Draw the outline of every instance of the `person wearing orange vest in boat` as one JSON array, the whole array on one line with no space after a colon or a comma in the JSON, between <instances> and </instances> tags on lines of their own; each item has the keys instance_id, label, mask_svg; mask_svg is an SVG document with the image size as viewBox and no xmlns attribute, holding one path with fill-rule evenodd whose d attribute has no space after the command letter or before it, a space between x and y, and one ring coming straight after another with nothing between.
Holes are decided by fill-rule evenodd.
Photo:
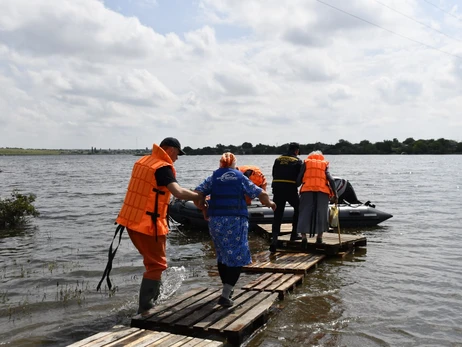
<instances>
[{"instance_id":1,"label":"person wearing orange vest in boat","mask_svg":"<svg viewBox=\"0 0 462 347\"><path fill-rule=\"evenodd\" d=\"M267 186L267 182L265 177L259 167L255 166L245 165L246 166L242 166L236 167L236 169L243 173L246 177L247 177L256 185L266 191ZM252 200L250 197L247 196L245 197L247 205L250 205Z\"/></svg>"},{"instance_id":2,"label":"person wearing orange vest in boat","mask_svg":"<svg viewBox=\"0 0 462 347\"><path fill-rule=\"evenodd\" d=\"M316 243L322 243L322 238L323 232L327 231L329 226L328 221L328 213L329 199L332 197L337 204L338 198L335 188L335 182L329 171L329 162L326 161L321 151L312 151L304 161L298 178L296 183L301 184L300 197L298 227L297 231L302 235L302 248L306 248L307 242L306 233L311 237L317 236Z\"/></svg>"},{"instance_id":3,"label":"person wearing orange vest in boat","mask_svg":"<svg viewBox=\"0 0 462 347\"><path fill-rule=\"evenodd\" d=\"M176 172L173 164L180 156L185 154L178 140L172 137L167 137L158 145L154 143L151 155L144 156L135 163L123 205L116 220L117 224L127 229L130 238L134 245L142 256L145 269L140 287L138 313L144 312L153 307L153 303L158 297L160 293L161 279L162 272L167 268L166 251L166 240L169 230L167 221L168 215L168 207L171 195L184 200L194 200L198 201L202 198L201 194L181 187L176 180Z\"/></svg>"}]
</instances>

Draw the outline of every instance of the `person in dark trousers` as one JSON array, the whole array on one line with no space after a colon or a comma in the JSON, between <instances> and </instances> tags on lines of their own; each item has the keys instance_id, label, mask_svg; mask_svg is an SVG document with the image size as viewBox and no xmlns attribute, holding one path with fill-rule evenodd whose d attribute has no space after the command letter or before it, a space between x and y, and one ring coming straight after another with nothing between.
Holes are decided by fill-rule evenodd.
<instances>
[{"instance_id":1,"label":"person in dark trousers","mask_svg":"<svg viewBox=\"0 0 462 347\"><path fill-rule=\"evenodd\" d=\"M293 141L289 146L287 153L278 157L275 161L272 170L272 184L273 200L276 204L276 209L274 213L274 217L272 227L272 242L270 246L270 252L276 252L278 237L280 233L282 219L287 201L294 209L292 226L291 241L301 239L297 233L297 228L299 209L299 202L298 187L296 182L303 162L297 157L300 153L300 145Z\"/></svg>"}]
</instances>

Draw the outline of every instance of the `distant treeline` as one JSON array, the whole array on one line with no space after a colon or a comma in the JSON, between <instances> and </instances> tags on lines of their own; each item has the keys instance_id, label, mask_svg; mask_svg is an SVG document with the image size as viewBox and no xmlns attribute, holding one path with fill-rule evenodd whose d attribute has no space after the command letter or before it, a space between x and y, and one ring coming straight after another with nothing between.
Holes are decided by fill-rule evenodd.
<instances>
[{"instance_id":1,"label":"distant treeline","mask_svg":"<svg viewBox=\"0 0 462 347\"><path fill-rule=\"evenodd\" d=\"M354 144L342 139L337 144L325 144L320 142L309 144L300 144L300 150L302 155L308 154L314 150L320 150L325 154L330 154L334 155L339 154L462 154L462 142L441 138L437 140L432 139L428 140L408 138L402 143L395 138L392 140L385 140L381 142L372 143L367 140ZM109 155L125 155L129 154L138 155L145 155L150 153L152 147L147 147L143 149L96 149L96 147L91 147L91 149L61 149L57 150L45 149L34 149L12 148L0 148L0 155ZM265 145L260 143L254 146L251 142L245 142L241 145L226 145L218 144L214 147L207 146L207 147L194 149L188 146L184 147L184 151L189 155L220 155L225 152L228 151L241 155L246 154L261 154L276 155L286 153L288 148L288 143L278 146Z\"/></svg>"},{"instance_id":2,"label":"distant treeline","mask_svg":"<svg viewBox=\"0 0 462 347\"><path fill-rule=\"evenodd\" d=\"M462 142L458 142L441 138L437 140L432 139L428 140L408 138L402 143L395 138L392 140L385 140L380 142L372 143L367 139L355 144L342 139L337 144L327 144L319 142L310 144L300 144L300 150L301 154L308 154L314 150L320 150L325 154L330 154L334 155L339 154L462 154ZM281 154L286 152L288 147L288 143L278 146L273 146L265 145L260 143L254 146L251 142L245 142L239 146L218 144L214 147L207 147L194 149L188 146L183 149L189 155L202 155L221 154L227 150L236 154Z\"/></svg>"}]
</instances>

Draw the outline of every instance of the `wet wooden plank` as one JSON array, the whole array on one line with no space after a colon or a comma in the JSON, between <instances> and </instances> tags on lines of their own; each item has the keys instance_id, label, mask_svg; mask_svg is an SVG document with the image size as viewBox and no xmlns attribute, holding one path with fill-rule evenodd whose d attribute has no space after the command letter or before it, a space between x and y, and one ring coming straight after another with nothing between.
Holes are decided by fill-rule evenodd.
<instances>
[{"instance_id":1,"label":"wet wooden plank","mask_svg":"<svg viewBox=\"0 0 462 347\"><path fill-rule=\"evenodd\" d=\"M216 347L223 346L223 342L213 340L187 336L166 332L152 331L122 326L115 326L112 330L98 333L87 338L70 345L73 347L96 347L100 346L111 347L141 347L150 346L173 347L197 347L201 346L212 347Z\"/></svg>"},{"instance_id":2,"label":"wet wooden plank","mask_svg":"<svg viewBox=\"0 0 462 347\"><path fill-rule=\"evenodd\" d=\"M301 244L301 240L294 241L290 241L290 233L292 226L291 224L282 224L280 229L285 231L289 230L289 233L281 232L278 238L278 251L286 249L291 251L296 250L302 252L311 252L324 253L328 255L334 255L340 252L348 251L349 249L359 247L364 247L368 244L365 235L340 234L340 242L338 233L334 232L325 232L323 235L323 244L316 244L316 237L307 238L307 249L302 249ZM271 239L271 225L261 224L256 226L255 231L266 238Z\"/></svg>"},{"instance_id":3,"label":"wet wooden plank","mask_svg":"<svg viewBox=\"0 0 462 347\"><path fill-rule=\"evenodd\" d=\"M277 298L277 293L272 293L267 296L261 301L257 305L253 305L253 308L249 310L245 313L239 316L239 318L229 325L223 330L228 331L238 332L256 320L260 316L268 311L273 304Z\"/></svg>"},{"instance_id":4,"label":"wet wooden plank","mask_svg":"<svg viewBox=\"0 0 462 347\"><path fill-rule=\"evenodd\" d=\"M235 291L235 295L233 296L234 306L227 308L222 308L213 312L209 315L205 317L200 321L194 324L194 329L199 329L208 330L209 327L222 319L233 312L238 307L244 303L250 298L255 295L254 293L241 291Z\"/></svg>"},{"instance_id":5,"label":"wet wooden plank","mask_svg":"<svg viewBox=\"0 0 462 347\"><path fill-rule=\"evenodd\" d=\"M225 329L235 321L246 314L257 306L257 311L259 310L258 305L264 300L268 298L271 293L265 293L253 291L254 292L248 292L248 299L242 304L238 306L233 310L212 325L207 328L211 331L222 331ZM246 321L246 324L242 326L244 327L252 322L251 321ZM272 303L277 299L277 295L273 300Z\"/></svg>"},{"instance_id":6,"label":"wet wooden plank","mask_svg":"<svg viewBox=\"0 0 462 347\"><path fill-rule=\"evenodd\" d=\"M139 329L133 328L124 328L119 329L115 329L115 331L110 331L107 335L105 332L99 333L95 335L76 343L69 345L73 347L82 346L91 346L96 347L105 345L121 339L127 336L134 334L139 333ZM94 336L97 339L93 339Z\"/></svg>"},{"instance_id":7,"label":"wet wooden plank","mask_svg":"<svg viewBox=\"0 0 462 347\"><path fill-rule=\"evenodd\" d=\"M205 295L209 295L208 288L201 287L199 288L194 288L178 296L176 296L174 301L170 300L164 303L155 305L152 309L141 314L136 315L132 318L135 320L146 320L153 316L160 315L170 310L174 309L175 305L180 305L187 301L189 302L194 301L193 296L200 299L200 295L206 292Z\"/></svg>"},{"instance_id":8,"label":"wet wooden plank","mask_svg":"<svg viewBox=\"0 0 462 347\"><path fill-rule=\"evenodd\" d=\"M218 299L221 293L221 289L213 289L209 289L205 292L200 295L195 297L191 299L191 302L186 301L172 308L168 313L170 314L165 318L166 314L158 316L159 320L166 324L172 324L176 321L186 316L187 317L194 314L204 306L211 302Z\"/></svg>"},{"instance_id":9,"label":"wet wooden plank","mask_svg":"<svg viewBox=\"0 0 462 347\"><path fill-rule=\"evenodd\" d=\"M139 347L146 346L159 341L169 336L170 334L166 332L156 332L140 329L139 328L140 333L129 336L118 340L108 345L103 346L106 347L120 347L131 346L131 347L135 346Z\"/></svg>"},{"instance_id":10,"label":"wet wooden plank","mask_svg":"<svg viewBox=\"0 0 462 347\"><path fill-rule=\"evenodd\" d=\"M224 334L231 343L236 345L240 344L257 329L267 322L270 309L279 295L276 293L260 292L258 296L263 296L263 294L270 294L256 305L245 313L241 315L229 325L223 329Z\"/></svg>"},{"instance_id":11,"label":"wet wooden plank","mask_svg":"<svg viewBox=\"0 0 462 347\"><path fill-rule=\"evenodd\" d=\"M289 291L294 289L297 284L303 283L304 275L296 274L270 273L266 273L253 281L243 286L242 289L247 290L252 290L273 292L277 292L280 300L284 299L285 294Z\"/></svg>"},{"instance_id":12,"label":"wet wooden plank","mask_svg":"<svg viewBox=\"0 0 462 347\"><path fill-rule=\"evenodd\" d=\"M282 252L278 252L271 254L265 250L255 255L252 263L243 267L243 271L248 272L261 272L284 273L306 274L309 269L317 265L326 255L320 254L294 253Z\"/></svg>"},{"instance_id":13,"label":"wet wooden plank","mask_svg":"<svg viewBox=\"0 0 462 347\"><path fill-rule=\"evenodd\" d=\"M273 304L279 294L266 291L250 291L239 289L235 290L233 296L234 305L230 307L223 307L217 303L221 292L221 288L210 288L204 291L197 289L197 293L189 292L190 299L182 299L178 302L172 298L168 307L165 306L157 312L149 311L149 318L143 319L138 315L132 318L131 326L151 330L160 330L193 337L208 337L212 335L217 335L223 338L232 339L240 343L245 336L249 336L267 320L267 313L269 300ZM224 334L226 327L233 324L239 318L240 323ZM243 326L240 331L237 326ZM126 339L130 342L134 339ZM172 341L171 337L167 341Z\"/></svg>"}]
</instances>

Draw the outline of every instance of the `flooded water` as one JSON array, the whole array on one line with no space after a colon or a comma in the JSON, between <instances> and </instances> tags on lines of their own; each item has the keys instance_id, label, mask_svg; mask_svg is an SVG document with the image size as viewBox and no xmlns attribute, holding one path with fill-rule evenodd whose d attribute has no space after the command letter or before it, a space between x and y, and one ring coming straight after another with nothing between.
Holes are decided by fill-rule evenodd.
<instances>
[{"instance_id":1,"label":"flooded water","mask_svg":"<svg viewBox=\"0 0 462 347\"><path fill-rule=\"evenodd\" d=\"M462 156L328 156L332 174L350 179L360 200L371 200L381 210L395 215L378 227L352 231L365 233L368 243L366 248L346 258L326 260L307 276L303 284L279 303L268 324L245 343L249 346L462 346L462 246L460 228L462 217ZM118 324L128 325L137 307L137 296L143 268L141 258L125 234L114 262L111 279L117 288L113 291L95 292L107 261L107 250L115 230L114 221L123 200L133 164L138 158L133 156L42 156L38 157L0 157L0 196L6 198L15 187L24 193L34 193L37 197L35 205L41 213L25 230L0 231L0 346L64 346ZM167 254L170 268L164 273L161 300L168 300L172 296L197 286L220 286L216 271L213 247L207 232L193 231L174 227L169 235ZM184 156L176 162L179 184L192 189L217 167L219 156ZM238 156L238 165L251 164L260 166L270 182L274 156ZM250 243L253 253L268 249L267 241L251 233ZM245 284L251 276L244 274L237 285Z\"/></svg>"}]
</instances>

